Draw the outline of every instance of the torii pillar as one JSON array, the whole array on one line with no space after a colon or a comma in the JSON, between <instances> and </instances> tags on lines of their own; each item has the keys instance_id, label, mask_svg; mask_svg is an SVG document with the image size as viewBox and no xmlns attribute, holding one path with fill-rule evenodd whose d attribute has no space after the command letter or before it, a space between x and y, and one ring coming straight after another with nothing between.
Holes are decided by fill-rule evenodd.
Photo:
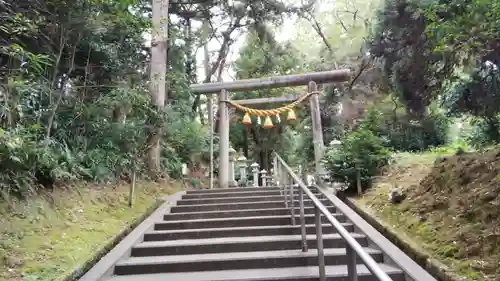
<instances>
[{"instance_id":1,"label":"torii pillar","mask_svg":"<svg viewBox=\"0 0 500 281\"><path fill-rule=\"evenodd\" d=\"M309 98L310 104L311 115L312 125L312 132L314 149L315 169L316 175L321 175L325 172L321 164L321 161L324 155L324 147L323 132L321 120L321 116L319 100L318 94L314 94ZM313 92L317 91L317 83L311 80L308 84L308 92Z\"/></svg>"}]
</instances>

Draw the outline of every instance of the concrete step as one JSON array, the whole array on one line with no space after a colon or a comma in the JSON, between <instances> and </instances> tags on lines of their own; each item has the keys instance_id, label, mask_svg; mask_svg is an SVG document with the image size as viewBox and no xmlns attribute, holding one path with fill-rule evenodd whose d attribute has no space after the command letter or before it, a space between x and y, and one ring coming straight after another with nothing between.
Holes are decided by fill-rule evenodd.
<instances>
[{"instance_id":1,"label":"concrete step","mask_svg":"<svg viewBox=\"0 0 500 281\"><path fill-rule=\"evenodd\" d=\"M317 281L319 277L318 266L302 266L304 267L282 268L256 269L209 271L182 273L169 273L136 275L117 275L109 279L109 281L216 281L309 281ZM334 265L332 266L326 266L327 281L347 281L347 265ZM405 281L404 273L401 270L386 264L379 264L381 268L391 277L393 281ZM377 281L377 278L373 276L364 265L357 265L357 271L359 276L358 281Z\"/></svg>"},{"instance_id":2,"label":"concrete step","mask_svg":"<svg viewBox=\"0 0 500 281\"><path fill-rule=\"evenodd\" d=\"M260 191L279 190L279 188L277 187L236 187L234 188L226 188L202 189L198 189L188 190L187 189L186 194L205 194L218 193L239 192L245 192Z\"/></svg>"},{"instance_id":3,"label":"concrete step","mask_svg":"<svg viewBox=\"0 0 500 281\"><path fill-rule=\"evenodd\" d=\"M291 215L277 215L275 216L265 216L243 217L218 218L210 219L198 219L188 220L168 221L156 222L154 226L154 230L163 230L186 229L216 228L233 227L256 226L287 225L291 224ZM307 214L305 217L306 224L315 224L315 214ZM346 222L345 216L341 214L333 213L333 216L339 220L339 222ZM322 216L322 223L327 223L326 217ZM297 215L297 221L299 216Z\"/></svg>"},{"instance_id":4,"label":"concrete step","mask_svg":"<svg viewBox=\"0 0 500 281\"><path fill-rule=\"evenodd\" d=\"M257 236L290 235L300 235L300 227L298 219L296 225L261 226L245 227L217 228L194 229L182 230L170 230L150 231L145 233L144 237L144 241L161 241L170 240L193 239L203 239L212 238L233 237ZM323 224L323 233L326 234L336 233L337 231L329 224ZM314 224L306 225L306 234L316 234L316 229ZM354 232L354 226L350 223L341 223L349 232Z\"/></svg>"},{"instance_id":5,"label":"concrete step","mask_svg":"<svg viewBox=\"0 0 500 281\"><path fill-rule=\"evenodd\" d=\"M282 195L267 195L265 196L254 196L232 197L211 198L195 199L183 199L178 201L177 204L178 206L189 205L212 204L240 203L247 202L257 202L276 201L280 201L284 202L286 196ZM297 202L299 199L299 195L295 195L294 198Z\"/></svg>"},{"instance_id":6,"label":"concrete step","mask_svg":"<svg viewBox=\"0 0 500 281\"><path fill-rule=\"evenodd\" d=\"M209 271L216 270L250 269L269 268L281 267L280 268L308 266L318 265L318 254L316 249L312 249L307 252L303 252L299 249L294 250L270 251L261 251L234 253L222 253L190 255L179 255L148 257L133 257L117 263L115 269L115 274L119 275L161 273L176 272ZM328 249L324 249L325 265L340 265L347 264L347 258L345 249L341 248L332 248ZM373 257L375 261L382 262L383 257L380 251L365 247L365 251ZM358 257L358 263L361 264L361 260Z\"/></svg>"},{"instance_id":7,"label":"concrete step","mask_svg":"<svg viewBox=\"0 0 500 281\"><path fill-rule=\"evenodd\" d=\"M182 199L200 199L215 198L234 197L257 196L277 196L281 195L282 190L281 192L279 189L271 189L273 190L257 191L246 191L218 193L213 193L191 194L186 194L182 196ZM316 191L312 193L319 195L320 195L320 193ZM293 193L298 194L298 190Z\"/></svg>"},{"instance_id":8,"label":"concrete step","mask_svg":"<svg viewBox=\"0 0 500 281\"><path fill-rule=\"evenodd\" d=\"M173 206L171 209L171 213L180 213L195 212L214 211L232 210L255 209L278 208L285 207L284 199L282 200L258 202L260 201L252 202L228 203L222 204L211 204L189 205ZM325 206L332 206L333 204L327 199L319 199ZM304 206L313 206L312 200L308 199L304 199ZM299 200L294 201L295 206L299 206Z\"/></svg>"},{"instance_id":9,"label":"concrete step","mask_svg":"<svg viewBox=\"0 0 500 281\"><path fill-rule=\"evenodd\" d=\"M214 253L247 252L257 251L296 250L301 248L301 235L284 235L282 236L268 236L246 237L230 237L202 239L178 240L147 242L143 242L133 246L131 252L131 256L136 257L152 256L175 255L205 254ZM339 234L323 234L324 248L340 248L345 247L345 243L342 239ZM352 235L362 246L367 247L368 242L364 234L352 233ZM308 245L310 249L316 248L316 235L307 235Z\"/></svg>"},{"instance_id":10,"label":"concrete step","mask_svg":"<svg viewBox=\"0 0 500 281\"><path fill-rule=\"evenodd\" d=\"M289 215L291 210L284 207L280 208L251 209L236 210L218 211L192 212L182 213L173 213L164 215L164 220L167 221L179 220L208 219L214 218L245 217L262 216L266 216ZM304 207L305 214L313 214L315 209L314 207ZM335 208L332 206L326 208L328 208L331 213L335 212ZM294 208L296 214L299 214L301 208Z\"/></svg>"}]
</instances>

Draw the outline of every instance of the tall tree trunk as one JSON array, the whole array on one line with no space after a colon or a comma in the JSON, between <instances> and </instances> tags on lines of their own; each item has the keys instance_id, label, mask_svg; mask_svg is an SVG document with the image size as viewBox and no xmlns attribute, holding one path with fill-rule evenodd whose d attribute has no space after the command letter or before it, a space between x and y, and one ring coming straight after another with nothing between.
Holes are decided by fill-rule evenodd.
<instances>
[{"instance_id":1,"label":"tall tree trunk","mask_svg":"<svg viewBox=\"0 0 500 281\"><path fill-rule=\"evenodd\" d=\"M168 33L168 12L169 0L152 0L152 24L151 58L150 81L151 79L150 90L152 102L160 111L164 109L166 98L167 45ZM154 172L159 172L160 166L161 147L160 142L162 137L164 124L155 127L152 131L148 140L148 148L147 163L150 170Z\"/></svg>"}]
</instances>

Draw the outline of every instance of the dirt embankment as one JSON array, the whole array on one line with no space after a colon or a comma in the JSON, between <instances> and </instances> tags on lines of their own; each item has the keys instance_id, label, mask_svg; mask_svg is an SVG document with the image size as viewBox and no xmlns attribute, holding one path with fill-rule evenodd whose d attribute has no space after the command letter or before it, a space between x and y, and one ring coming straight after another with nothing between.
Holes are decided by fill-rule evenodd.
<instances>
[{"instance_id":1,"label":"dirt embankment","mask_svg":"<svg viewBox=\"0 0 500 281\"><path fill-rule=\"evenodd\" d=\"M384 175L377 182L374 189L370 191L358 202L376 213L379 218L391 224L397 232L402 232L424 251L449 267L453 271L464 277L465 280L475 280L500 281L500 149L483 152L477 152L445 157L429 157L429 155L416 155L403 159L388 169ZM390 204L386 195L396 186L405 191L407 199L399 205Z\"/></svg>"}]
</instances>

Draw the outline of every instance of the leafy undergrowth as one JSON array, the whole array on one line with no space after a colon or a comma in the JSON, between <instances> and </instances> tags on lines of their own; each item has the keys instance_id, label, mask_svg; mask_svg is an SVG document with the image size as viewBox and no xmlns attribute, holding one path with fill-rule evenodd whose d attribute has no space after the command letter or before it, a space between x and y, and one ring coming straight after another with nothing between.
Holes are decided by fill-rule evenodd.
<instances>
[{"instance_id":1,"label":"leafy undergrowth","mask_svg":"<svg viewBox=\"0 0 500 281\"><path fill-rule=\"evenodd\" d=\"M0 245L0 280L46 281L53 280L62 280L78 269L131 223L143 215L156 201L161 196L172 194L181 188L175 184L164 184L142 183L137 185L133 208L128 208L128 185L80 188L79 192L63 191L57 191L24 201L14 202L9 206L4 203L0 205L0 232L1 236Z\"/></svg>"},{"instance_id":2,"label":"leafy undergrowth","mask_svg":"<svg viewBox=\"0 0 500 281\"><path fill-rule=\"evenodd\" d=\"M445 265L447 269L467 280L500 281L500 149L483 152L476 152L444 157L436 153L416 154L399 154L394 165L387 169L383 175L377 179L373 189L357 200L359 206L378 217L397 233L412 245ZM393 187L400 187L408 197L399 205L389 204L388 195Z\"/></svg>"}]
</instances>

